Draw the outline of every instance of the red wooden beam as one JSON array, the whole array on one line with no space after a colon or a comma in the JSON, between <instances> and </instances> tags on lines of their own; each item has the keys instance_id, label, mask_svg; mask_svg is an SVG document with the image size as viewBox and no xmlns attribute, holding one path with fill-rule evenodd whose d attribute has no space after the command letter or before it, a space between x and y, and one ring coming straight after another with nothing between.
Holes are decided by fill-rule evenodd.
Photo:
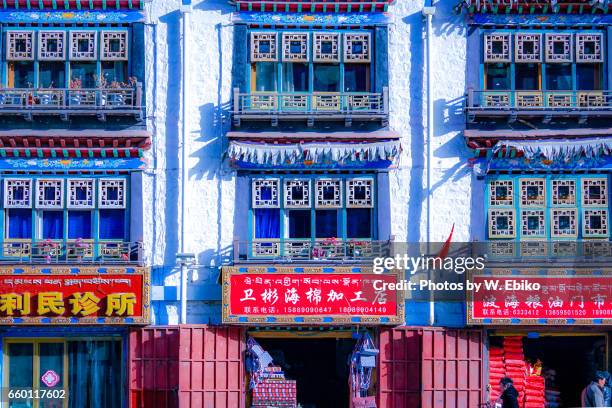
<instances>
[{"instance_id":1,"label":"red wooden beam","mask_svg":"<svg viewBox=\"0 0 612 408\"><path fill-rule=\"evenodd\" d=\"M129 0L119 0L119 8L117 8L115 0L92 0L92 7L90 7L90 0L56 0L57 5L56 10L61 11L68 9L69 10L79 10L77 3L80 3L80 10L98 10L135 9L137 10L143 8L144 0L132 0L131 5ZM54 10L53 4L53 0L42 0L42 9L50 10ZM39 1L30 0L30 9L40 10L41 9ZM21 9L27 9L28 5L28 0L18 0L18 7ZM15 2L16 1L12 0L6 3L6 9L16 9ZM106 9L104 6L106 2Z\"/></svg>"}]
</instances>

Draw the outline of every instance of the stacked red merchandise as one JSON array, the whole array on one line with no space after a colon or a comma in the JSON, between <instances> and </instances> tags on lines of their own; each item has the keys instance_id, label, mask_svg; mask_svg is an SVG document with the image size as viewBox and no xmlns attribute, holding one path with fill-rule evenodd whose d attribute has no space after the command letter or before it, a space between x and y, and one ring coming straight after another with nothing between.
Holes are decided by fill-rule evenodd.
<instances>
[{"instance_id":1,"label":"stacked red merchandise","mask_svg":"<svg viewBox=\"0 0 612 408\"><path fill-rule=\"evenodd\" d=\"M522 408L525 394L525 387L526 367L522 341L522 337L505 337L503 343L504 355L505 375L513 380L514 386L519 394L519 406Z\"/></svg>"},{"instance_id":2,"label":"stacked red merchandise","mask_svg":"<svg viewBox=\"0 0 612 408\"><path fill-rule=\"evenodd\" d=\"M496 401L500 396L499 387L499 383L501 379L505 376L504 357L504 350L499 347L491 347L489 350L489 382L491 385L491 400Z\"/></svg>"},{"instance_id":3,"label":"stacked red merchandise","mask_svg":"<svg viewBox=\"0 0 612 408\"><path fill-rule=\"evenodd\" d=\"M545 391L545 379L538 375L531 375L526 378L525 403L524 408L545 408L546 404Z\"/></svg>"},{"instance_id":4,"label":"stacked red merchandise","mask_svg":"<svg viewBox=\"0 0 612 408\"><path fill-rule=\"evenodd\" d=\"M253 390L253 398L252 405L253 407L262 406L287 407L296 407L296 381L292 380L262 380Z\"/></svg>"}]
</instances>

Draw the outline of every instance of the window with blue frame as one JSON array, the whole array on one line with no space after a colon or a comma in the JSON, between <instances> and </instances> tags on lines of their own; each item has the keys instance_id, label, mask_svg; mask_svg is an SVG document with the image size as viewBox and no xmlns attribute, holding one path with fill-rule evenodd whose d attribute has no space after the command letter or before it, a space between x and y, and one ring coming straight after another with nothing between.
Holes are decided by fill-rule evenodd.
<instances>
[{"instance_id":1,"label":"window with blue frame","mask_svg":"<svg viewBox=\"0 0 612 408\"><path fill-rule=\"evenodd\" d=\"M482 64L482 83L485 90L494 91L600 91L606 89L606 66L603 52L606 47L604 31L576 30L555 31L535 30L484 30L482 36L483 51ZM558 100L548 101L554 105ZM525 103L535 103L531 100Z\"/></svg>"},{"instance_id":2,"label":"window with blue frame","mask_svg":"<svg viewBox=\"0 0 612 408\"><path fill-rule=\"evenodd\" d=\"M265 30L250 31L250 92L310 93L371 92L372 74L371 64L372 42L372 35L370 31L333 31L293 30L289 31Z\"/></svg>"},{"instance_id":3,"label":"window with blue frame","mask_svg":"<svg viewBox=\"0 0 612 408\"><path fill-rule=\"evenodd\" d=\"M75 27L29 27L7 26L2 30L6 46L3 63L6 81L5 85L9 88L73 88L117 87L128 82L129 34L129 27L105 28Z\"/></svg>"},{"instance_id":4,"label":"window with blue frame","mask_svg":"<svg viewBox=\"0 0 612 408\"><path fill-rule=\"evenodd\" d=\"M278 242L284 247L302 243L319 241L332 242L336 240L350 240L366 241L375 239L375 177L368 175L355 175L350 176L329 174L325 176L301 177L289 176L257 177L251 178L251 204L250 227L252 242Z\"/></svg>"},{"instance_id":5,"label":"window with blue frame","mask_svg":"<svg viewBox=\"0 0 612 408\"><path fill-rule=\"evenodd\" d=\"M600 239L608 240L610 236L609 221L609 180L607 175L542 175L536 174L519 176L507 175L492 176L488 178L486 195L488 211L487 222L489 239L530 240L577 240Z\"/></svg>"},{"instance_id":6,"label":"window with blue frame","mask_svg":"<svg viewBox=\"0 0 612 408\"><path fill-rule=\"evenodd\" d=\"M127 241L129 234L128 178L123 177L93 177L63 178L51 176L39 177L12 177L8 176L3 179L4 241L40 241L44 240L59 241L85 240L90 241Z\"/></svg>"}]
</instances>

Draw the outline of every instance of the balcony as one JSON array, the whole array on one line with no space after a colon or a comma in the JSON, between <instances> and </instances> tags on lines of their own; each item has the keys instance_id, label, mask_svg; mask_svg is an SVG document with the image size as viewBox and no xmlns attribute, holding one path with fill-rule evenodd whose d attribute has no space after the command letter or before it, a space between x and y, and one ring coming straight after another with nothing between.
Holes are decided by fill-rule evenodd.
<instances>
[{"instance_id":1,"label":"balcony","mask_svg":"<svg viewBox=\"0 0 612 408\"><path fill-rule=\"evenodd\" d=\"M0 115L21 115L27 120L32 120L34 116L58 116L65 120L72 116L95 116L103 122L107 116L132 116L137 120L142 120L142 84L138 83L134 88L86 88L82 89L66 88L49 88L41 89L19 88L0 88Z\"/></svg>"},{"instance_id":2,"label":"balcony","mask_svg":"<svg viewBox=\"0 0 612 408\"><path fill-rule=\"evenodd\" d=\"M143 265L143 249L142 242L97 242L78 240L65 242L48 240L35 242L28 240L13 240L2 243L2 254L0 258L0 264L76 264L111 265L123 265L130 264Z\"/></svg>"},{"instance_id":3,"label":"balcony","mask_svg":"<svg viewBox=\"0 0 612 408\"><path fill-rule=\"evenodd\" d=\"M294 239L281 241L271 239L269 240L243 241L233 241L234 264L243 263L264 263L268 262L283 263L364 263L371 263L373 258L390 256L392 243L388 241L360 240L359 239L349 240L328 239L315 241Z\"/></svg>"},{"instance_id":4,"label":"balcony","mask_svg":"<svg viewBox=\"0 0 612 408\"><path fill-rule=\"evenodd\" d=\"M283 93L273 92L241 93L235 87L233 101L233 116L235 125L239 127L242 120L269 120L274 127L280 120L306 120L309 126L313 125L315 120L336 121L344 121L349 126L353 120L360 121L381 121L383 125L387 124L389 112L388 95L388 88L383 88L383 93Z\"/></svg>"},{"instance_id":5,"label":"balcony","mask_svg":"<svg viewBox=\"0 0 612 408\"><path fill-rule=\"evenodd\" d=\"M590 117L612 117L612 91L476 91L472 89L468 89L466 110L469 122L475 122L479 117L484 118L506 117L511 120L521 117L542 117L544 122L550 121L553 117L574 117L583 122Z\"/></svg>"}]
</instances>

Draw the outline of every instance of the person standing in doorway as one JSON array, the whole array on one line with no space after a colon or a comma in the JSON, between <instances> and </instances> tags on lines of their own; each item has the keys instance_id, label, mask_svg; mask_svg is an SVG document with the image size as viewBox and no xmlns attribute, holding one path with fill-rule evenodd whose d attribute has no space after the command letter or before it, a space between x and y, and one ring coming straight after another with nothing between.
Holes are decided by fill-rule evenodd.
<instances>
[{"instance_id":1,"label":"person standing in doorway","mask_svg":"<svg viewBox=\"0 0 612 408\"><path fill-rule=\"evenodd\" d=\"M500 387L502 403L501 408L519 408L518 399L518 392L513 384L513 380L509 377L505 377L500 380Z\"/></svg>"},{"instance_id":2,"label":"person standing in doorway","mask_svg":"<svg viewBox=\"0 0 612 408\"><path fill-rule=\"evenodd\" d=\"M606 382L605 373L601 371L597 371L594 380L583 390L582 395L582 407L606 407L604 399L604 389Z\"/></svg>"}]
</instances>

